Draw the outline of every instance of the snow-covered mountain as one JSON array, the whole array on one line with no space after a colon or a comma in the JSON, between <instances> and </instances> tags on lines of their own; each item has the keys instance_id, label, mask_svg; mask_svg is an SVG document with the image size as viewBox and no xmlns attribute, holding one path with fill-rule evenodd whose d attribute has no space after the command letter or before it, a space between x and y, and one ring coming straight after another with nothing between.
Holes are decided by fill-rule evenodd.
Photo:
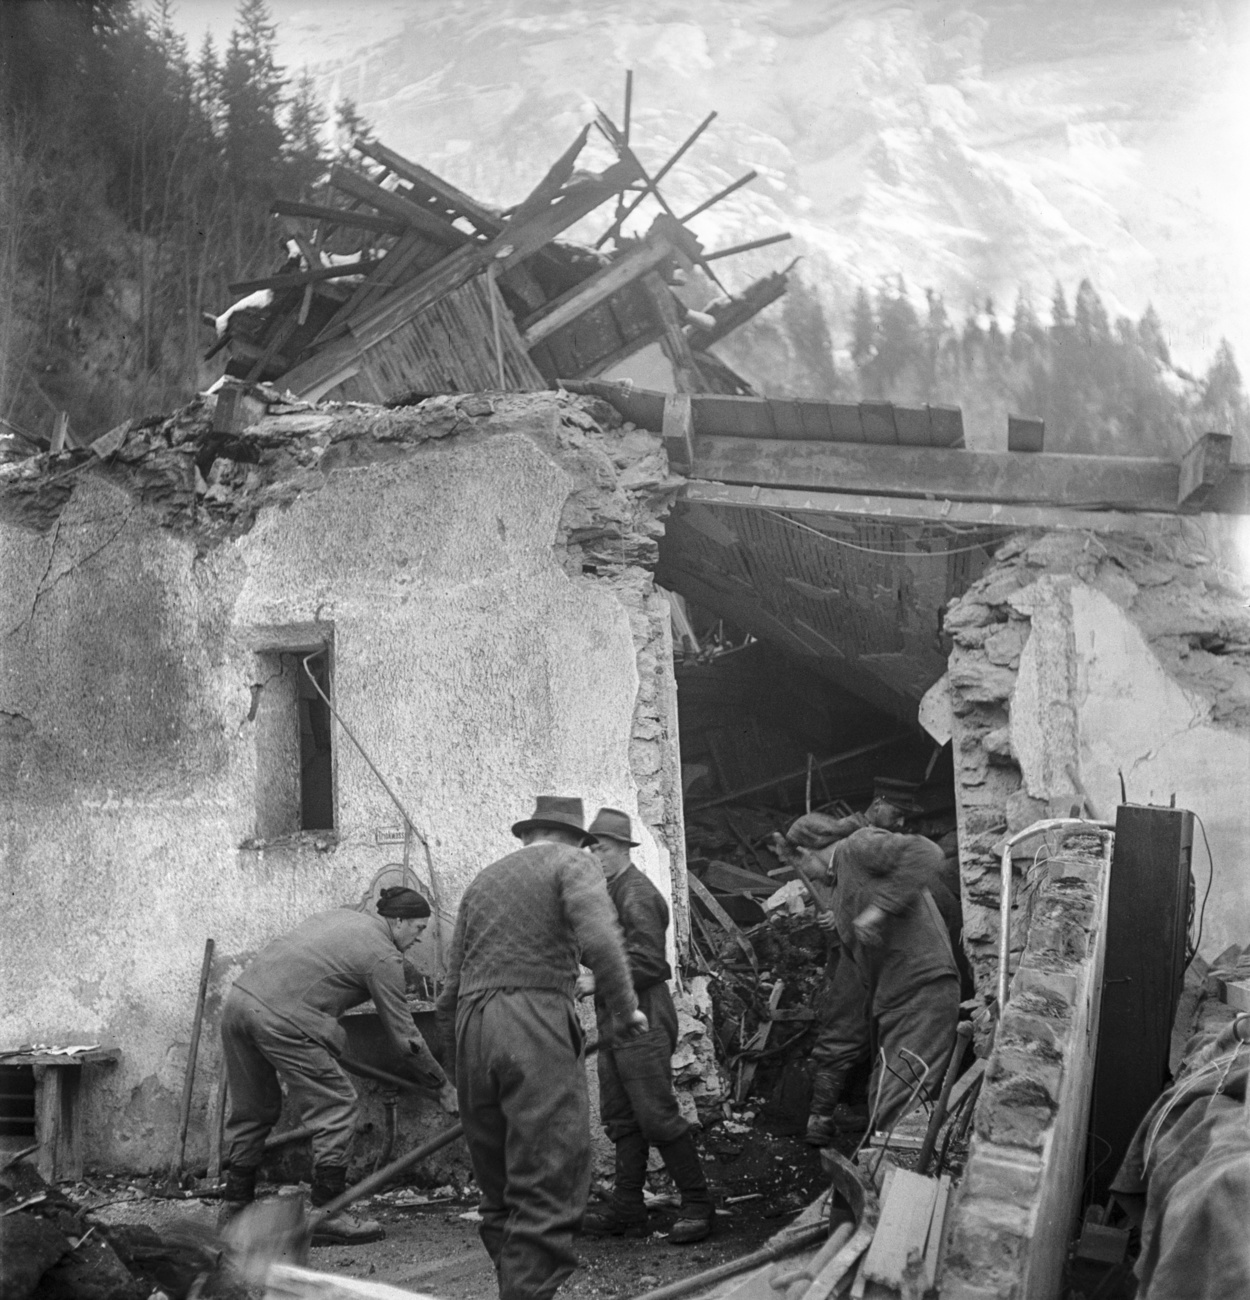
<instances>
[{"instance_id":1,"label":"snow-covered mountain","mask_svg":"<svg viewBox=\"0 0 1250 1300\"><path fill-rule=\"evenodd\" d=\"M272 0L282 58L291 69L309 65L327 98L351 95L383 140L488 201L516 203L599 105L620 121L625 68L634 69L633 141L644 162L657 168L707 112L720 114L663 185L679 214L751 167L761 179L693 221L708 249L785 229L796 241L719 263L734 288L802 253L801 273L839 323L857 285L900 272L913 289L938 288L954 317L991 296L1005 317L1021 285L1044 313L1056 278L1071 291L1082 276L1091 276L1111 312L1137 316L1153 301L1181 363L1202 367L1223 334L1250 360L1250 5L1243 0L916 0L908 4L861 0L460 0L433 2Z\"/></svg>"}]
</instances>

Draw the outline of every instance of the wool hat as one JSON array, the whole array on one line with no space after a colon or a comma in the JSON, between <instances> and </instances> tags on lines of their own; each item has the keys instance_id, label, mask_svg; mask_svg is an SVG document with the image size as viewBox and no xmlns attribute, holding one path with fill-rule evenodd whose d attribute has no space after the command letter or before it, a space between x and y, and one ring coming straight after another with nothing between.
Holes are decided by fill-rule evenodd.
<instances>
[{"instance_id":1,"label":"wool hat","mask_svg":"<svg viewBox=\"0 0 1250 1300\"><path fill-rule=\"evenodd\" d=\"M637 846L639 842L632 839L632 828L629 816L621 810L604 807L598 811L588 831L589 835L595 839L604 838L611 839L632 847Z\"/></svg>"},{"instance_id":2,"label":"wool hat","mask_svg":"<svg viewBox=\"0 0 1250 1300\"><path fill-rule=\"evenodd\" d=\"M583 802L580 798L549 795L538 795L535 809L529 818L517 822L511 828L513 835L519 838L532 829L555 829L572 830L581 837L582 846L586 848L593 840L585 830Z\"/></svg>"},{"instance_id":3,"label":"wool hat","mask_svg":"<svg viewBox=\"0 0 1250 1300\"><path fill-rule=\"evenodd\" d=\"M425 918L430 916L431 910L428 901L418 891L402 886L391 886L383 889L376 906L379 916L397 919L412 918Z\"/></svg>"}]
</instances>

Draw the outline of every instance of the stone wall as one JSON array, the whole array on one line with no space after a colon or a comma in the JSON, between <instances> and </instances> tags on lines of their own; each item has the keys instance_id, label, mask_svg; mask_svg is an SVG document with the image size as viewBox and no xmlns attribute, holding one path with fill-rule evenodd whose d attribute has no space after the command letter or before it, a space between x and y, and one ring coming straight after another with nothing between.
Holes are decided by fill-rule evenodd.
<instances>
[{"instance_id":1,"label":"stone wall","mask_svg":"<svg viewBox=\"0 0 1250 1300\"><path fill-rule=\"evenodd\" d=\"M678 752L667 608L648 576L673 490L659 437L627 427L606 404L554 394L434 399L409 409L309 408L269 398L267 413L241 435L212 434L205 403L122 431L97 454L78 450L0 470L0 569L6 576L5 624L0 630L0 770L4 775L4 918L0 922L0 1042L116 1041L124 1057L91 1084L88 1161L138 1169L157 1168L172 1152L203 940L217 943L193 1112L190 1160L203 1159L208 1101L218 1068L216 1017L231 979L266 940L319 908L355 903L404 855L402 816L342 728L333 729L335 830L257 837L258 718L281 683L266 679L263 651L324 641L332 647L333 703L427 838L429 854L410 844L411 865L442 902L444 941L461 892L482 866L516 847L508 829L540 792L580 793L589 809L612 803L641 820L639 864L668 895L684 877ZM401 1142L441 1117L404 1102ZM440 958L433 926L416 964L433 974Z\"/></svg>"},{"instance_id":2,"label":"stone wall","mask_svg":"<svg viewBox=\"0 0 1250 1300\"><path fill-rule=\"evenodd\" d=\"M1113 819L1123 780L1128 801L1189 807L1203 819L1216 868L1203 931L1203 951L1216 952L1243 933L1250 906L1250 618L1244 582L1224 565L1209 539L1217 521L1176 520L1132 533L1098 536L1082 532L1019 535L1002 545L990 570L949 608L943 627L953 642L948 673L930 694L947 705L954 750L967 947L982 989L992 989L996 964L1001 841L1042 817L1067 816L1075 804L1097 819ZM1208 864L1200 835L1194 875L1205 886ZM1017 849L1016 867L1027 867L1027 852ZM1017 923L1012 947L1024 943ZM944 713L929 699L926 714Z\"/></svg>"},{"instance_id":3,"label":"stone wall","mask_svg":"<svg viewBox=\"0 0 1250 1300\"><path fill-rule=\"evenodd\" d=\"M1059 1295L1071 1233L1080 1204L1088 1110L1098 1032L1108 871L1113 837L1109 832L1060 832L1025 842L1038 858L1028 937L987 1065L967 1163L949 1215L941 1294L944 1300L1049 1300Z\"/></svg>"}]
</instances>

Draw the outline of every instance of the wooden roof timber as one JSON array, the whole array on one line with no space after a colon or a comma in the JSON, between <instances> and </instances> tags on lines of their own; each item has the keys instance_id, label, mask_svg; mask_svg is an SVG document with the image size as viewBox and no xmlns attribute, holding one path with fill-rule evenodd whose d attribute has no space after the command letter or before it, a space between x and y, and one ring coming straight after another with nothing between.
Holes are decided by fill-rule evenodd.
<instances>
[{"instance_id":1,"label":"wooden roof timber","mask_svg":"<svg viewBox=\"0 0 1250 1300\"><path fill-rule=\"evenodd\" d=\"M779 500L813 500L813 509L837 510L836 496L911 499L940 503L981 503L1000 507L1172 514L1200 510L1250 515L1250 465L1231 465L1231 435L1206 433L1177 461L1154 458L1027 452L973 451L951 444L960 413L954 408L895 408L885 403L860 403L861 433L855 437L830 435L839 418L858 409L841 404L736 397L663 395L601 381L570 383L570 389L602 396L636 424L662 434L689 468L683 473L709 486L744 489L748 499L772 489L796 494ZM918 419L927 411L930 422L928 439L921 440ZM742 492L734 490L732 504L742 504ZM823 433L815 417L824 412Z\"/></svg>"},{"instance_id":2,"label":"wooden roof timber","mask_svg":"<svg viewBox=\"0 0 1250 1300\"><path fill-rule=\"evenodd\" d=\"M300 217L331 224L348 226L385 234L400 235L407 228L404 222L393 218L356 211L281 199L274 199L269 210L274 214L289 217Z\"/></svg>"},{"instance_id":3,"label":"wooden roof timber","mask_svg":"<svg viewBox=\"0 0 1250 1300\"><path fill-rule=\"evenodd\" d=\"M491 237L499 233L504 224L502 218L448 182L393 150L375 141L359 138L354 141L354 147L360 152L386 167L401 179L411 185L420 197L435 200L447 210L467 220L476 227L481 234Z\"/></svg>"},{"instance_id":4,"label":"wooden roof timber","mask_svg":"<svg viewBox=\"0 0 1250 1300\"><path fill-rule=\"evenodd\" d=\"M360 317L348 324L347 334L329 343L283 376L283 384L299 395L324 389L325 383L337 374L349 372L357 357L442 296L461 285L493 264L502 272L535 253L562 232L639 177L636 164L622 160L595 177L568 185L543 208L521 223L514 221L497 236L486 244L466 242L428 269L400 287L391 290Z\"/></svg>"},{"instance_id":5,"label":"wooden roof timber","mask_svg":"<svg viewBox=\"0 0 1250 1300\"><path fill-rule=\"evenodd\" d=\"M381 213L404 223L432 242L454 249L474 241L472 236L462 231L418 204L375 183L337 164L332 167L330 177L332 186L351 197L370 204Z\"/></svg>"},{"instance_id":6,"label":"wooden roof timber","mask_svg":"<svg viewBox=\"0 0 1250 1300\"><path fill-rule=\"evenodd\" d=\"M719 308L715 306L709 309L717 324L710 328L697 327L690 332L690 347L697 352L705 350L756 315L766 307L784 295L788 287L788 269L771 274L754 282L744 291Z\"/></svg>"},{"instance_id":7,"label":"wooden roof timber","mask_svg":"<svg viewBox=\"0 0 1250 1300\"><path fill-rule=\"evenodd\" d=\"M530 349L627 285L675 256L693 260L698 251L697 241L677 223L657 219L644 241L521 323L523 343Z\"/></svg>"},{"instance_id":8,"label":"wooden roof timber","mask_svg":"<svg viewBox=\"0 0 1250 1300\"><path fill-rule=\"evenodd\" d=\"M693 463L687 476L708 481L753 486L869 493L886 496L925 497L1019 505L1076 507L1081 509L1172 512L1195 509L1181 489L1181 464L1161 459L1045 453L984 452L961 449L712 436L693 438ZM1234 476L1230 470L1199 504L1203 509L1250 514L1250 466Z\"/></svg>"}]
</instances>

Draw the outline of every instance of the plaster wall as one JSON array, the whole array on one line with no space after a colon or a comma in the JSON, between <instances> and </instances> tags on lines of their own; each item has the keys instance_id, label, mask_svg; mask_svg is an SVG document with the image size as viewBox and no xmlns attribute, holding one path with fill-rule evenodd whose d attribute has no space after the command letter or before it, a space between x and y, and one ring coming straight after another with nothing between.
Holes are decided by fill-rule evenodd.
<instances>
[{"instance_id":1,"label":"plaster wall","mask_svg":"<svg viewBox=\"0 0 1250 1300\"><path fill-rule=\"evenodd\" d=\"M576 407L552 394L427 437L365 436L339 446L332 423L314 450L321 466L286 483L277 502L257 508L251 528L225 536L166 528L129 481L85 472L45 533L0 523L0 569L7 575L0 657L0 770L5 773L0 1043L109 1040L123 1048L118 1067L96 1071L89 1088L88 1161L151 1169L171 1156L203 942L214 937L216 950L194 1102L190 1158L203 1157L208 1103L217 1068L216 1016L232 978L265 941L318 909L359 902L382 869L403 859L402 817L340 726L333 727L335 832L300 832L266 843L255 839L257 759L253 697L265 690L256 651L321 637L333 644L333 703L428 839L429 859L413 844L411 865L439 897L448 934L461 892L484 865L517 847L508 829L546 791L625 808L643 826L636 861L668 896L682 831L666 605L636 561L638 537L603 525L603 513L661 528L640 502L666 475L658 438L626 431L608 435ZM435 973L440 957L433 928L410 958ZM606 535L616 555L594 555Z\"/></svg>"}]
</instances>

